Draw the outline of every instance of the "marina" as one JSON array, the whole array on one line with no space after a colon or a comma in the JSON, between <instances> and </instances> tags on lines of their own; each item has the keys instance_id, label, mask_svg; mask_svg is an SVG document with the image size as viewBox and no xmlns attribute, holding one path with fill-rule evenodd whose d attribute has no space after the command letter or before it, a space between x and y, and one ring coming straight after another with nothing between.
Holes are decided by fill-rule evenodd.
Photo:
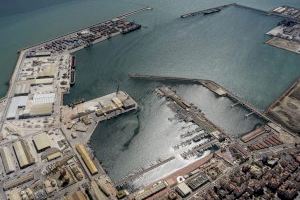
<instances>
[{"instance_id":1,"label":"marina","mask_svg":"<svg viewBox=\"0 0 300 200\"><path fill-rule=\"evenodd\" d=\"M178 77L157 76L150 75L134 74L129 74L129 78L140 80L138 79L144 80L155 81L164 82L168 82L175 83L173 82L182 83L194 83L199 84L207 88L213 92L218 96L221 97L221 96L225 96L229 98L234 102L233 106L239 105L244 106L248 111L249 109L249 114L245 115L245 117L246 117L255 113L258 116L267 121L271 122L274 121L265 115L259 110L254 107L254 106L238 97L236 95L229 91L224 88L213 81L209 80L197 79L193 79Z\"/></svg>"}]
</instances>

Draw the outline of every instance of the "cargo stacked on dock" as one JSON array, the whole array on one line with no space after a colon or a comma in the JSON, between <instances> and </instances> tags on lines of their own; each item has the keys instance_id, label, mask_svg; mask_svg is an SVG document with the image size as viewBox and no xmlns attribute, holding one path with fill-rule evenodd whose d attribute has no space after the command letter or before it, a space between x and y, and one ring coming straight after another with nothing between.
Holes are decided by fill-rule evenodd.
<instances>
[{"instance_id":1,"label":"cargo stacked on dock","mask_svg":"<svg viewBox=\"0 0 300 200\"><path fill-rule=\"evenodd\" d=\"M127 21L124 17L119 17L111 20L106 21L79 31L63 36L37 46L32 48L32 54L35 55L42 51L47 51L48 53L63 52L65 51L74 52L83 48L88 47L94 44L110 38L117 35L121 33L124 34L140 29L141 25L131 22Z\"/></svg>"}]
</instances>

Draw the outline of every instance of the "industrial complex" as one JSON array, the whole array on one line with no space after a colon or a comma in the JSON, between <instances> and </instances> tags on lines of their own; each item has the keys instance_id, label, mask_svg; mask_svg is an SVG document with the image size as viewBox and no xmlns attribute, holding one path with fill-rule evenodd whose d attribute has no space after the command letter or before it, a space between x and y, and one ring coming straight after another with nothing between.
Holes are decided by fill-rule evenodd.
<instances>
[{"instance_id":1,"label":"industrial complex","mask_svg":"<svg viewBox=\"0 0 300 200\"><path fill-rule=\"evenodd\" d=\"M76 68L75 57L70 54L119 34L126 34L141 28L141 25L127 21L126 17L152 8L147 7L120 16L115 18L43 43L19 51L19 57L12 77L7 95L1 99L0 132L0 199L14 200L53 199L78 200L97 199L116 199L116 189L87 144L90 137L99 122L106 120L137 109L137 104L125 91L118 91L93 100L77 102L71 105L63 105L63 95L69 92L71 86L75 84L75 72Z\"/></svg>"},{"instance_id":2,"label":"industrial complex","mask_svg":"<svg viewBox=\"0 0 300 200\"><path fill-rule=\"evenodd\" d=\"M163 175L151 183L138 188L132 188L127 185L148 172L158 170L160 166L173 161L175 157L171 156L126 177L118 182L113 182L89 146L89 140L99 123L129 112L138 111L138 104L127 92L119 90L98 98L87 101L82 100L68 105L63 105L63 95L69 93L71 86L75 84L76 61L72 53L84 48L89 48L94 44L120 34L126 34L142 28L138 23L127 21L126 17L152 9L148 6L125 14L115 18L25 49L20 50L18 59L7 94L0 102L0 200L41 200L45 199L80 200L176 200L187 199L191 200L212 199L282 199L291 200L300 196L300 140L299 136L300 124L300 108L299 79L277 100L264 113L214 81L208 80L133 74L129 75L133 81L143 80L163 82L162 86L154 89L153 95L157 95L172 111L178 121L195 126L195 130L180 135L182 141L170 148L179 154L182 161L193 160L192 163ZM196 84L208 90L218 99L226 99L232 102L231 108L238 106L247 111L244 117L257 117L263 123L240 137L233 137L209 119L203 111L180 95L170 86L169 82ZM268 43L275 46L274 41L279 39L287 41L289 47L280 47L291 50L292 45L296 53L300 52L299 26L300 10L283 5L271 12L259 11L283 17L283 21L268 34L274 36ZM183 15L181 21L188 17L217 13L230 6L248 7L236 4L231 4Z\"/></svg>"}]
</instances>

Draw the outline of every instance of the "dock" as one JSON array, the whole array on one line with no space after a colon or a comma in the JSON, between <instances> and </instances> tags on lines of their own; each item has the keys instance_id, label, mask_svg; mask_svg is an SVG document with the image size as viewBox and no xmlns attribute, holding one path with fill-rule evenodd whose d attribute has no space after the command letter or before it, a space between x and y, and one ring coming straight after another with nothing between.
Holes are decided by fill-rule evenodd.
<instances>
[{"instance_id":1,"label":"dock","mask_svg":"<svg viewBox=\"0 0 300 200\"><path fill-rule=\"evenodd\" d=\"M117 92L113 93L94 99L88 101L84 101L74 105L70 106L62 106L62 115L61 119L63 126L63 131L67 138L74 143L78 142L82 142L89 143L90 138L100 122L111 119L118 116L138 109L138 105L133 98L126 93L122 91Z\"/></svg>"}]
</instances>

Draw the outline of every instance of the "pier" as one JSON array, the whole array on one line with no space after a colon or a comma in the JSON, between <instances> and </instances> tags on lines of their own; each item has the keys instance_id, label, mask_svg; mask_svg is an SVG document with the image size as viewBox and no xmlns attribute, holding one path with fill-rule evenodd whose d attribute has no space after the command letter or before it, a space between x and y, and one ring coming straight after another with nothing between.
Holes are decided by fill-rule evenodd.
<instances>
[{"instance_id":1,"label":"pier","mask_svg":"<svg viewBox=\"0 0 300 200\"><path fill-rule=\"evenodd\" d=\"M131 16L139 13L143 11L152 10L153 8L146 6L148 7L146 7L136 10L123 14L118 17L119 18L123 18Z\"/></svg>"},{"instance_id":2,"label":"pier","mask_svg":"<svg viewBox=\"0 0 300 200\"><path fill-rule=\"evenodd\" d=\"M231 4L227 4L211 8L189 13L181 15L180 17L183 18L187 18L200 15L207 15L219 12L226 8L234 6L238 8L241 8L250 10L261 13L261 14L268 15L274 15L287 18L286 16L280 15L273 12L266 11L261 9L255 8L249 6L243 5L236 3L229 3Z\"/></svg>"},{"instance_id":3,"label":"pier","mask_svg":"<svg viewBox=\"0 0 300 200\"><path fill-rule=\"evenodd\" d=\"M242 8L254 11L259 12L262 14L268 15L272 15L272 14L271 12L256 8L240 4L236 3L232 4L232 5L239 8Z\"/></svg>"},{"instance_id":4,"label":"pier","mask_svg":"<svg viewBox=\"0 0 300 200\"><path fill-rule=\"evenodd\" d=\"M225 4L227 5L223 5L207 9L198 11L185 14L180 16L182 18L186 18L194 16L201 15L211 14L221 11L223 9L231 6L235 4Z\"/></svg>"},{"instance_id":5,"label":"pier","mask_svg":"<svg viewBox=\"0 0 300 200\"><path fill-rule=\"evenodd\" d=\"M240 104L241 103L237 102L233 104L232 103L231 108L232 108Z\"/></svg>"}]
</instances>

